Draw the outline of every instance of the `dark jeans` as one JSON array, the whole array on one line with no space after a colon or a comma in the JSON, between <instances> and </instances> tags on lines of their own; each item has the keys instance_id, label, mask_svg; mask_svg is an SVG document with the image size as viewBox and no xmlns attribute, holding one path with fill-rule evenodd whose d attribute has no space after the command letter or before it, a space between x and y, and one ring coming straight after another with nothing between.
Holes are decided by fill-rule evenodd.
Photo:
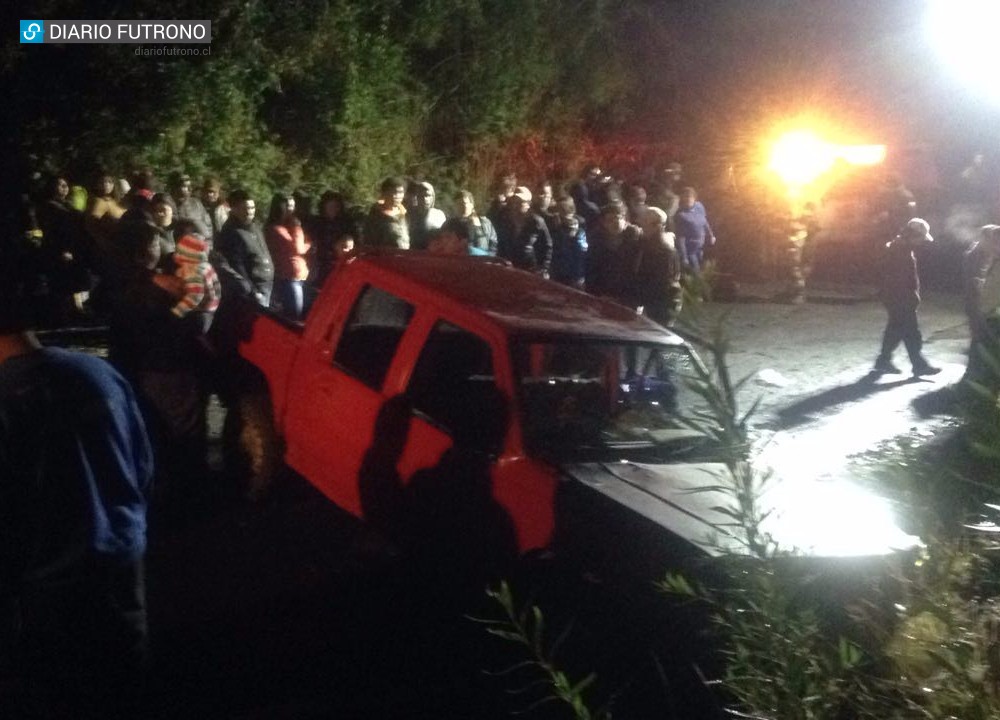
<instances>
[{"instance_id":1,"label":"dark jeans","mask_svg":"<svg viewBox=\"0 0 1000 720\"><path fill-rule=\"evenodd\" d=\"M917 315L917 307L908 305L901 306L895 305L886 305L888 320L883 337L880 359L890 361L893 353L900 343L904 344L911 363L915 366L919 366L925 363L921 353L922 347L922 337L918 326Z\"/></svg>"},{"instance_id":2,"label":"dark jeans","mask_svg":"<svg viewBox=\"0 0 1000 720\"><path fill-rule=\"evenodd\" d=\"M678 247L681 264L688 270L696 274L700 273L702 268L704 251L704 242L696 239L685 238L681 240L682 245Z\"/></svg>"},{"instance_id":3,"label":"dark jeans","mask_svg":"<svg viewBox=\"0 0 1000 720\"><path fill-rule=\"evenodd\" d=\"M271 302L278 304L282 313L287 317L296 320L302 317L304 304L303 297L303 281L276 279L274 283L274 290Z\"/></svg>"},{"instance_id":4,"label":"dark jeans","mask_svg":"<svg viewBox=\"0 0 1000 720\"><path fill-rule=\"evenodd\" d=\"M13 677L0 679L0 716L7 718L141 718L149 656L143 561L122 563L109 559L86 559L70 570L60 570L59 577L29 584L8 609L7 623L14 628L12 645Z\"/></svg>"}]
</instances>

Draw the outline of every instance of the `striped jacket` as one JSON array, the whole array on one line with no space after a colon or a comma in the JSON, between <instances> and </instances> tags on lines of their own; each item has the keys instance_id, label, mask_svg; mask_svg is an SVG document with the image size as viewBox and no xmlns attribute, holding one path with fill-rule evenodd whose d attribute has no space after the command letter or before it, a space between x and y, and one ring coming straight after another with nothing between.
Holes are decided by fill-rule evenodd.
<instances>
[{"instance_id":1,"label":"striped jacket","mask_svg":"<svg viewBox=\"0 0 1000 720\"><path fill-rule=\"evenodd\" d=\"M213 314L218 307L221 295L221 285L216 272L208 260L207 244L201 237L192 234L181 237L177 242L177 249L173 256L177 266L176 274L184 283L184 295L172 309L173 314L182 318L194 310Z\"/></svg>"}]
</instances>

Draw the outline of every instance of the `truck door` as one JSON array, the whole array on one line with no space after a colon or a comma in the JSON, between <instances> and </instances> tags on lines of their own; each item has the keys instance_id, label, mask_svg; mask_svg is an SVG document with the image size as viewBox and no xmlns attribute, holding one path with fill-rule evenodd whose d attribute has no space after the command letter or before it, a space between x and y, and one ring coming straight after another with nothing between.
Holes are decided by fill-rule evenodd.
<instances>
[{"instance_id":1,"label":"truck door","mask_svg":"<svg viewBox=\"0 0 1000 720\"><path fill-rule=\"evenodd\" d=\"M412 494L450 518L446 522L466 529L468 543L496 544L495 551L512 544L521 551L545 545L552 532L555 479L531 462L518 462L510 457L512 410L501 377L502 357L494 354L494 347L506 348L502 342L492 346L486 339L451 322L439 320L431 329L417 359L406 390L413 409L409 438L398 466L401 477L411 485ZM477 455L500 459L485 466L462 461ZM465 472L470 466L478 468L474 473ZM454 445L452 454L443 452Z\"/></svg>"},{"instance_id":2,"label":"truck door","mask_svg":"<svg viewBox=\"0 0 1000 720\"><path fill-rule=\"evenodd\" d=\"M300 404L295 410L299 440L294 453L289 453L290 464L342 508L357 515L362 514L357 479L363 456L371 445L376 418L384 400L382 389L398 349L414 316L415 307L402 298L372 285L366 285L360 292L338 337L332 339L334 346L331 352L324 353L309 371L313 377L298 386L310 394L289 399Z\"/></svg>"},{"instance_id":3,"label":"truck door","mask_svg":"<svg viewBox=\"0 0 1000 720\"><path fill-rule=\"evenodd\" d=\"M485 339L444 320L437 322L431 329L417 359L407 387L407 393L414 411L409 440L400 464L401 475L405 478L417 469L429 467L438 461L441 453L456 441L496 455L502 451L508 424L506 399L497 387L491 346Z\"/></svg>"}]
</instances>

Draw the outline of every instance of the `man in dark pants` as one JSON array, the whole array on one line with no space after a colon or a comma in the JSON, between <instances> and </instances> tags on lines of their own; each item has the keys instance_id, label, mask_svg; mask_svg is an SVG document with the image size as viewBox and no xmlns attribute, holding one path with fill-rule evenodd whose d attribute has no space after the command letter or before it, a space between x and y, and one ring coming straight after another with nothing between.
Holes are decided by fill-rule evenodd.
<instances>
[{"instance_id":1,"label":"man in dark pants","mask_svg":"<svg viewBox=\"0 0 1000 720\"><path fill-rule=\"evenodd\" d=\"M153 470L152 452L132 389L119 373L102 359L54 348L42 348L17 314L24 300L11 298L10 283L0 290L0 718L131 718L139 716L147 655L147 635L143 562L146 546L146 511Z\"/></svg>"},{"instance_id":2,"label":"man in dark pants","mask_svg":"<svg viewBox=\"0 0 1000 720\"><path fill-rule=\"evenodd\" d=\"M914 249L933 241L928 224L920 218L913 218L905 225L900 233L887 245L882 267L882 280L881 298L888 312L888 321L884 332L881 351L874 366L873 373L901 373L900 369L892 362L892 354L901 342L905 345L915 377L937 374L941 369L931 365L922 354L922 337L918 326L917 311L920 301L917 265Z\"/></svg>"}]
</instances>

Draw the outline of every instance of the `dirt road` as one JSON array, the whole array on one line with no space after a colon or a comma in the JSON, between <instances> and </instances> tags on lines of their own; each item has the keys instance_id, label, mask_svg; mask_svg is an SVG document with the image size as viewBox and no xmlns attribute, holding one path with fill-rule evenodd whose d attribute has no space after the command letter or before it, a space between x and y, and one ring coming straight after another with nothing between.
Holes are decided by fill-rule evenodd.
<instances>
[{"instance_id":1,"label":"dirt road","mask_svg":"<svg viewBox=\"0 0 1000 720\"><path fill-rule=\"evenodd\" d=\"M904 373L874 377L869 374L878 351L886 315L872 288L835 286L813 289L806 305L790 305L768 302L769 287L759 286L744 289L745 299L739 303L710 305L705 314L712 319L724 317L731 346L729 361L734 378L753 376L739 395L745 408L758 398L762 398L756 424L772 440L766 459L781 471L812 474L835 473L850 456L865 452L894 437L907 434L932 435L953 421L934 407L933 396L957 382L964 373L968 334L959 296L927 292L918 315L925 342L925 355L943 372L927 378L912 378L904 348L897 349L895 360Z\"/></svg>"}]
</instances>

